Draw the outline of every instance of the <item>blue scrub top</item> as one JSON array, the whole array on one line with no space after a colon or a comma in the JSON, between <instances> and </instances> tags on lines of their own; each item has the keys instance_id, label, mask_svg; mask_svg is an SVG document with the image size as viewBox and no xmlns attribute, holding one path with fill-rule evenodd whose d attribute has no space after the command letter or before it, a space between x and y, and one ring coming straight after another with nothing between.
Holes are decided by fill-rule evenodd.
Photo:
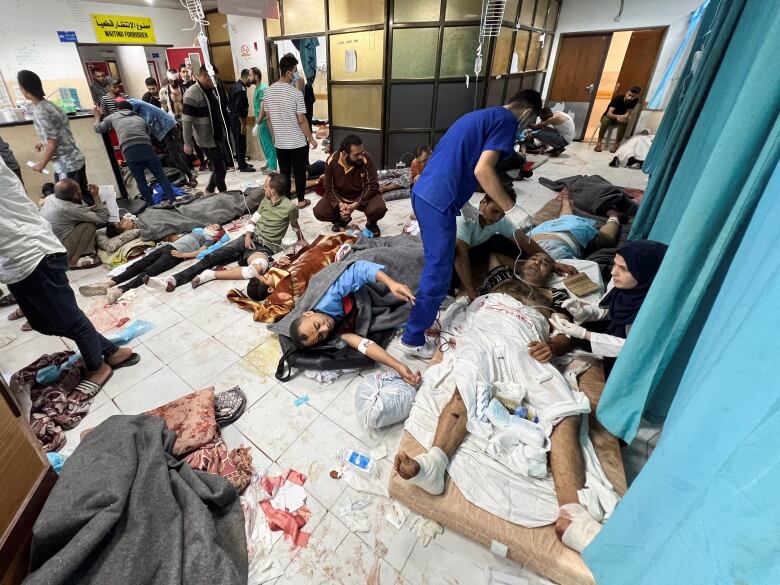
<instances>
[{"instance_id":1,"label":"blue scrub top","mask_svg":"<svg viewBox=\"0 0 780 585\"><path fill-rule=\"evenodd\" d=\"M477 162L484 151L500 151L504 159L512 154L518 125L518 121L508 109L498 106L472 112L463 116L452 125L436 146L422 174L413 188L414 197L419 197L441 212L457 214L474 193L477 183L474 173Z\"/></svg>"}]
</instances>

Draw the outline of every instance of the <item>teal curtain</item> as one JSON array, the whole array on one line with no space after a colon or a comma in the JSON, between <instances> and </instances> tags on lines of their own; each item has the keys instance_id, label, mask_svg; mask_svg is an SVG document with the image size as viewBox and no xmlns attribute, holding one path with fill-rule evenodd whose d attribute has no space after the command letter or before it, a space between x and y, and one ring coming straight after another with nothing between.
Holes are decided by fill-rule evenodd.
<instances>
[{"instance_id":1,"label":"teal curtain","mask_svg":"<svg viewBox=\"0 0 780 585\"><path fill-rule=\"evenodd\" d=\"M647 237L670 244L666 258L605 387L597 412L599 419L613 434L631 442L644 412L653 420L664 417L674 396L681 376L726 270L776 165L780 148L780 128L777 114L780 109L780 68L776 62L780 49L780 13L776 1L734 0L727 2L711 2L703 21L710 21L712 30L727 36L712 43L725 46L720 60L701 58L699 68L711 67L712 71L699 70L693 79L703 86L690 89L689 96L705 95L706 99L689 108L685 99L676 115L697 119L692 128L674 122L674 132L668 135L669 144L685 143L661 206ZM721 27L720 19L730 22L733 26ZM778 241L766 243L776 249Z\"/></svg>"},{"instance_id":2,"label":"teal curtain","mask_svg":"<svg viewBox=\"0 0 780 585\"><path fill-rule=\"evenodd\" d=\"M629 239L646 239L670 188L671 183L677 172L682 155L686 150L694 129L698 125L703 106L709 96L709 92L747 0L713 0L706 7L687 61L671 97L643 168L650 178L642 204L632 225Z\"/></svg>"},{"instance_id":3,"label":"teal curtain","mask_svg":"<svg viewBox=\"0 0 780 585\"><path fill-rule=\"evenodd\" d=\"M780 522L780 466L776 448L780 431L780 362L777 353L780 324L780 249L780 166L776 166L726 275L686 369L659 442L650 459L596 539L583 554L599 585L663 585L780 584L780 559L777 541Z\"/></svg>"}]
</instances>

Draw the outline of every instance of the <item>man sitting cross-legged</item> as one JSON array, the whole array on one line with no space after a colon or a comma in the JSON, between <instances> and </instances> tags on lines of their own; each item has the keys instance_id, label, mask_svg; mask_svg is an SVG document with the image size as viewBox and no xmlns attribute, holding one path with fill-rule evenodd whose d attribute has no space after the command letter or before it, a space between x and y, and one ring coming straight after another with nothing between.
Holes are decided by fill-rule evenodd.
<instances>
[{"instance_id":1,"label":"man sitting cross-legged","mask_svg":"<svg viewBox=\"0 0 780 585\"><path fill-rule=\"evenodd\" d=\"M268 269L273 255L282 250L281 241L291 225L298 236L298 247L308 246L298 223L299 208L284 195L289 187L286 177L273 171L267 177L264 184L265 197L247 225L244 237L237 238L193 265L184 270L166 278L152 278L148 283L151 287L172 292L179 286L191 281L194 288L212 280L247 280L264 274ZM221 271L212 270L216 267L232 263L238 262L240 267Z\"/></svg>"},{"instance_id":2,"label":"man sitting cross-legged","mask_svg":"<svg viewBox=\"0 0 780 585\"><path fill-rule=\"evenodd\" d=\"M580 443L581 415L590 411L589 401L582 393L571 390L562 375L548 362L552 356L567 352L571 342L559 335L550 338L548 298L536 288L520 280L508 280L493 289L493 293L478 298L468 307L465 328L454 338L454 348L426 372L406 428L421 442L432 445L427 452L413 458L400 450L393 465L400 476L435 496L444 492L445 471L449 471L464 496L490 512L527 526L539 526L554 522L559 536L568 547L581 551L602 527L591 515L603 518L603 509L595 510L592 497L580 499L578 492L586 493L586 463ZM545 498L550 486L547 465L548 455L557 506ZM487 457L495 468L476 469L475 452L481 465ZM432 441L428 432L432 413L434 418L439 410ZM490 478L507 477L506 485L489 484ZM588 486L600 475L588 467ZM611 494L608 484L596 499L602 506L601 493ZM537 352L541 344L550 351Z\"/></svg>"},{"instance_id":3,"label":"man sitting cross-legged","mask_svg":"<svg viewBox=\"0 0 780 585\"><path fill-rule=\"evenodd\" d=\"M198 257L219 249L225 235L224 231L219 224L212 224L202 228L197 228L190 233L184 235L171 243L159 247L152 251L144 257L128 265L124 272L106 281L80 287L79 292L85 296L107 295L109 303L114 303L126 292L143 284L148 284L151 278L173 268L184 260Z\"/></svg>"}]
</instances>

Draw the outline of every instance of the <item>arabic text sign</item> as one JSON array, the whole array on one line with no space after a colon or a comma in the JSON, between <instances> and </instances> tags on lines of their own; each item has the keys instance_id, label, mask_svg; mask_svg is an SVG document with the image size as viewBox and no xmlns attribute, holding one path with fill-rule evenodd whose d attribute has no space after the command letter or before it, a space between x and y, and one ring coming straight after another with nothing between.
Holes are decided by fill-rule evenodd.
<instances>
[{"instance_id":1,"label":"arabic text sign","mask_svg":"<svg viewBox=\"0 0 780 585\"><path fill-rule=\"evenodd\" d=\"M155 44L156 40L151 18L143 17L99 14L90 14L95 33L97 43L121 43L144 44Z\"/></svg>"}]
</instances>

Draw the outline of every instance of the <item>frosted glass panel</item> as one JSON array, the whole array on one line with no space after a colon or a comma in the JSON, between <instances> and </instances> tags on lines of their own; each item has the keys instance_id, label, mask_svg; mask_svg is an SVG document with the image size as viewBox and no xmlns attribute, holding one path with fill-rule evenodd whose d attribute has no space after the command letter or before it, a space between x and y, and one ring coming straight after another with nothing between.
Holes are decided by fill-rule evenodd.
<instances>
[{"instance_id":1,"label":"frosted glass panel","mask_svg":"<svg viewBox=\"0 0 780 585\"><path fill-rule=\"evenodd\" d=\"M549 9L546 22L546 30L555 30L556 23L558 14L560 10L560 0L551 0L549 5Z\"/></svg>"},{"instance_id":2,"label":"frosted glass panel","mask_svg":"<svg viewBox=\"0 0 780 585\"><path fill-rule=\"evenodd\" d=\"M395 0L394 7L394 23L439 21L441 6L441 0Z\"/></svg>"},{"instance_id":3,"label":"frosted glass panel","mask_svg":"<svg viewBox=\"0 0 780 585\"><path fill-rule=\"evenodd\" d=\"M506 74L508 72L511 58L513 35L513 29L502 27L496 42L493 60L491 70L493 76Z\"/></svg>"},{"instance_id":4,"label":"frosted glass panel","mask_svg":"<svg viewBox=\"0 0 780 585\"><path fill-rule=\"evenodd\" d=\"M547 12L549 4L549 0L537 0L537 3L534 21L534 27L539 28L544 28L546 19Z\"/></svg>"},{"instance_id":5,"label":"frosted glass panel","mask_svg":"<svg viewBox=\"0 0 780 585\"><path fill-rule=\"evenodd\" d=\"M541 54L539 62L538 69L542 70L547 68L549 64L548 62L553 40L553 33L549 33L545 36L544 45L541 50Z\"/></svg>"},{"instance_id":6,"label":"frosted glass panel","mask_svg":"<svg viewBox=\"0 0 780 585\"><path fill-rule=\"evenodd\" d=\"M382 85L331 85L331 94L333 119L332 124L338 126L377 129L381 128L382 108Z\"/></svg>"},{"instance_id":7,"label":"frosted glass panel","mask_svg":"<svg viewBox=\"0 0 780 585\"><path fill-rule=\"evenodd\" d=\"M507 0L503 18L503 19L512 23L516 22L520 0Z\"/></svg>"},{"instance_id":8,"label":"frosted glass panel","mask_svg":"<svg viewBox=\"0 0 780 585\"><path fill-rule=\"evenodd\" d=\"M435 77L435 69L438 52L438 42L439 28L398 28L393 31L392 79L412 79L431 78Z\"/></svg>"},{"instance_id":9,"label":"frosted glass panel","mask_svg":"<svg viewBox=\"0 0 780 585\"><path fill-rule=\"evenodd\" d=\"M445 17L447 21L460 20L478 20L481 18L482 0L447 0Z\"/></svg>"},{"instance_id":10,"label":"frosted glass panel","mask_svg":"<svg viewBox=\"0 0 780 585\"><path fill-rule=\"evenodd\" d=\"M329 50L331 78L338 81L377 80L382 80L383 64L384 34L382 30L340 34L331 36Z\"/></svg>"},{"instance_id":11,"label":"frosted glass panel","mask_svg":"<svg viewBox=\"0 0 780 585\"><path fill-rule=\"evenodd\" d=\"M285 0L282 16L284 20L285 35L325 31L325 13L323 0Z\"/></svg>"},{"instance_id":12,"label":"frosted glass panel","mask_svg":"<svg viewBox=\"0 0 780 585\"><path fill-rule=\"evenodd\" d=\"M511 60L511 68L510 73L515 73L525 71L525 65L528 48L528 44L530 37L530 31L520 30L516 32L515 41L514 53Z\"/></svg>"},{"instance_id":13,"label":"frosted glass panel","mask_svg":"<svg viewBox=\"0 0 780 585\"><path fill-rule=\"evenodd\" d=\"M331 30L347 28L375 24L380 24L384 22L384 0L329 0L330 19L329 24Z\"/></svg>"},{"instance_id":14,"label":"frosted glass panel","mask_svg":"<svg viewBox=\"0 0 780 585\"><path fill-rule=\"evenodd\" d=\"M440 77L461 77L474 74L474 65L479 38L479 27L449 27L444 29L443 45L441 56Z\"/></svg>"},{"instance_id":15,"label":"frosted glass panel","mask_svg":"<svg viewBox=\"0 0 780 585\"><path fill-rule=\"evenodd\" d=\"M277 19L265 19L266 27L266 33L268 37L274 37L281 36L281 30L280 21Z\"/></svg>"},{"instance_id":16,"label":"frosted glass panel","mask_svg":"<svg viewBox=\"0 0 780 585\"><path fill-rule=\"evenodd\" d=\"M528 54L526 66L526 70L529 71L536 70L537 68L539 57L541 51L540 40L541 37L540 33L535 32L531 34L531 38L528 50Z\"/></svg>"},{"instance_id":17,"label":"frosted glass panel","mask_svg":"<svg viewBox=\"0 0 780 585\"><path fill-rule=\"evenodd\" d=\"M519 24L527 26L532 26L534 17L534 9L536 0L522 0L522 3L520 13Z\"/></svg>"}]
</instances>

